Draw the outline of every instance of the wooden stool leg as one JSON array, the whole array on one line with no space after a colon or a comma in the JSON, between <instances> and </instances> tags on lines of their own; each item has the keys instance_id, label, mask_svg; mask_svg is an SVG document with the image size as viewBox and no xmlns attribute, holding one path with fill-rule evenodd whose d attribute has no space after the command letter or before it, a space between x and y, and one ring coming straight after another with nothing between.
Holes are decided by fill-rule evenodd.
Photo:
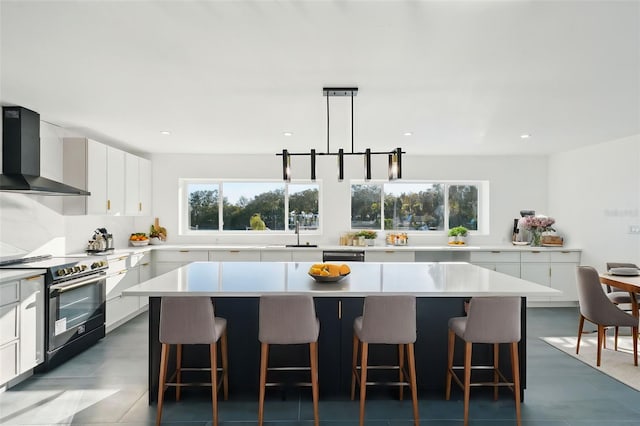
<instances>
[{"instance_id":1,"label":"wooden stool leg","mask_svg":"<svg viewBox=\"0 0 640 426\"><path fill-rule=\"evenodd\" d=\"M417 389L417 384L415 364L414 343L407 344L407 353L409 366L410 384L412 396L413 411L414 419L414 425L419 426L419 414L418 410Z\"/></svg>"},{"instance_id":2,"label":"wooden stool leg","mask_svg":"<svg viewBox=\"0 0 640 426\"><path fill-rule=\"evenodd\" d=\"M227 334L226 329L221 337L221 353L222 363L223 371L222 369L223 379L223 396L225 401L228 400L228 359L227 338Z\"/></svg>"},{"instance_id":3,"label":"wooden stool leg","mask_svg":"<svg viewBox=\"0 0 640 426\"><path fill-rule=\"evenodd\" d=\"M521 397L520 392L520 382L519 365L518 342L511 342L511 355L512 371L514 387L514 394L516 409L516 414L517 426L521 426L521 412L520 401Z\"/></svg>"},{"instance_id":4,"label":"wooden stool leg","mask_svg":"<svg viewBox=\"0 0 640 426\"><path fill-rule=\"evenodd\" d=\"M446 378L446 386L445 399L448 400L450 399L451 389L452 373L453 361L454 357L455 337L455 333L449 329L448 334L448 358Z\"/></svg>"},{"instance_id":5,"label":"wooden stool leg","mask_svg":"<svg viewBox=\"0 0 640 426\"><path fill-rule=\"evenodd\" d=\"M469 416L469 410L470 388L471 369L472 347L472 343L465 341L464 371L464 426L468 426Z\"/></svg>"},{"instance_id":6,"label":"wooden stool leg","mask_svg":"<svg viewBox=\"0 0 640 426\"><path fill-rule=\"evenodd\" d=\"M576 354L579 354L580 345L582 330L583 330L584 322L585 319L583 315L581 314L580 313L578 332L577 341Z\"/></svg>"},{"instance_id":7,"label":"wooden stool leg","mask_svg":"<svg viewBox=\"0 0 640 426\"><path fill-rule=\"evenodd\" d=\"M360 420L359 422L360 426L364 426L365 409L366 389L367 373L368 351L368 343L362 341L361 358L360 387Z\"/></svg>"},{"instance_id":8,"label":"wooden stool leg","mask_svg":"<svg viewBox=\"0 0 640 426\"><path fill-rule=\"evenodd\" d=\"M400 383L404 382L404 376L403 372L404 364L404 344L399 344L398 347L398 355L399 363L398 361L399 369L399 381ZM403 394L404 386L400 384L399 389L399 400L403 400Z\"/></svg>"},{"instance_id":9,"label":"wooden stool leg","mask_svg":"<svg viewBox=\"0 0 640 426\"><path fill-rule=\"evenodd\" d=\"M494 384L496 384L496 386L494 386L494 400L496 400L497 402L498 396L498 387L497 385L499 381L499 376L498 372L499 364L499 344L495 343L493 345L493 354L494 376Z\"/></svg>"},{"instance_id":10,"label":"wooden stool leg","mask_svg":"<svg viewBox=\"0 0 640 426\"><path fill-rule=\"evenodd\" d=\"M260 376L259 401L258 418L258 425L261 426L263 425L264 417L264 407L265 389L266 377L268 361L268 349L269 345L266 343L261 343L261 353Z\"/></svg>"},{"instance_id":11,"label":"wooden stool leg","mask_svg":"<svg viewBox=\"0 0 640 426\"><path fill-rule=\"evenodd\" d=\"M355 387L356 381L357 363L359 346L359 342L358 338L354 332L353 339L352 365L352 370L351 393L351 400L354 400L355 396Z\"/></svg>"},{"instance_id":12,"label":"wooden stool leg","mask_svg":"<svg viewBox=\"0 0 640 426\"><path fill-rule=\"evenodd\" d=\"M157 409L156 426L159 426L161 422L163 404L164 392L166 377L167 366L168 358L168 351L169 345L162 343L161 350L160 370L159 375L158 399L157 404Z\"/></svg>"},{"instance_id":13,"label":"wooden stool leg","mask_svg":"<svg viewBox=\"0 0 640 426\"><path fill-rule=\"evenodd\" d=\"M176 347L176 385L177 383L176 390L176 401L179 401L181 397L181 385L180 387L181 379L181 374L182 352L182 344L177 344Z\"/></svg>"},{"instance_id":14,"label":"wooden stool leg","mask_svg":"<svg viewBox=\"0 0 640 426\"><path fill-rule=\"evenodd\" d=\"M310 350L310 361L311 371L312 391L313 407L314 415L314 422L315 426L319 426L319 422L318 401L319 397L318 380L318 373L317 342L313 342L309 344Z\"/></svg>"},{"instance_id":15,"label":"wooden stool leg","mask_svg":"<svg viewBox=\"0 0 640 426\"><path fill-rule=\"evenodd\" d=\"M213 426L217 426L218 424L217 394L218 383L217 376L217 344L213 342L210 346L211 379L212 395L213 424Z\"/></svg>"}]
</instances>

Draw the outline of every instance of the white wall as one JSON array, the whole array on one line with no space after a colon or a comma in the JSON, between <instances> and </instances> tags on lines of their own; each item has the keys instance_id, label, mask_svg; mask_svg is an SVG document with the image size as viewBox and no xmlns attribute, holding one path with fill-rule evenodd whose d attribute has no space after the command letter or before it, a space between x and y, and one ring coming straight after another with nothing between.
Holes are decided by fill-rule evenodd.
<instances>
[{"instance_id":1,"label":"white wall","mask_svg":"<svg viewBox=\"0 0 640 426\"><path fill-rule=\"evenodd\" d=\"M547 157L471 156L413 156L409 153L403 159L403 180L485 180L490 182L490 234L471 237L470 244L505 244L510 242L513 218L518 217L520 209L533 209L538 212L552 214L547 211ZM153 170L153 210L169 233L168 239L170 243L223 243L236 244L253 243L294 243L293 232L290 236L262 235L178 236L178 178L270 179L281 180L281 158L274 155L215 155L157 154L152 156ZM317 167L317 175L322 187L321 213L322 217L322 234L309 234L301 236L301 242L324 244L337 244L341 233L349 231L350 223L350 190L349 179L362 179L363 168L362 159L357 157L347 157L345 163L345 181L337 182L337 167L335 157L319 157ZM292 162L293 178L307 179L309 174L309 157L294 157ZM432 236L410 237L409 244L443 245L446 241L446 236ZM374 179L385 179L387 167L385 157L375 157L372 169ZM385 236L379 235L379 241Z\"/></svg>"},{"instance_id":2,"label":"white wall","mask_svg":"<svg viewBox=\"0 0 640 426\"><path fill-rule=\"evenodd\" d=\"M640 235L628 233L631 225L640 226L640 135L635 136L591 146L577 150L552 155L549 160L549 207L564 234L570 236L570 243L583 249L582 264L593 266L598 269L604 269L606 261L640 263Z\"/></svg>"}]
</instances>

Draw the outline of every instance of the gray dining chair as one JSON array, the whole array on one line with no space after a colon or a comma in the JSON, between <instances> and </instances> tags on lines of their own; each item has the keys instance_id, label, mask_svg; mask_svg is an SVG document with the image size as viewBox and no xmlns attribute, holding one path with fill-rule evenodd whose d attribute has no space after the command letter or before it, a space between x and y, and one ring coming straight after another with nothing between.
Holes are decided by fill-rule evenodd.
<instances>
[{"instance_id":1,"label":"gray dining chair","mask_svg":"<svg viewBox=\"0 0 640 426\"><path fill-rule=\"evenodd\" d=\"M317 345L320 325L316 316L313 298L309 295L262 295L259 301L259 339L261 346L258 425L262 426L264 419L264 409L265 389L266 385L276 385L277 383L267 382L267 372L274 370L286 371L305 370L310 370L314 417L315 426L319 425L318 401L319 397L318 374L318 349ZM310 367L268 367L269 345L309 344Z\"/></svg>"},{"instance_id":2,"label":"gray dining chair","mask_svg":"<svg viewBox=\"0 0 640 426\"><path fill-rule=\"evenodd\" d=\"M214 308L210 297L162 297L160 312L159 339L162 345L160 367L156 425L160 425L162 416L164 393L167 386L176 387L176 400L180 400L180 389L184 386L210 385L212 394L213 425L218 426L218 408L217 403L218 389L222 383L224 399L228 400L228 383L227 372L228 368L227 345L227 321L223 318L215 317ZM182 348L183 344L208 344L210 351L210 361L211 383L200 384L192 383L182 383L181 378L181 371L199 371L205 368L182 368ZM176 382L167 382L167 369L170 349L170 345L176 345ZM220 339L222 368L218 368L217 357L217 343ZM218 371L222 372L219 379Z\"/></svg>"},{"instance_id":3,"label":"gray dining chair","mask_svg":"<svg viewBox=\"0 0 640 426\"><path fill-rule=\"evenodd\" d=\"M612 302L620 307L620 305L628 305L632 304L632 297L629 292L623 290L614 286L608 284L606 285L607 291L606 295ZM638 269L637 265L630 263L610 262L606 262L606 268L608 272L614 268L634 268ZM614 327L614 350L617 350L619 331L619 327ZM635 295L637 301L640 302L640 293ZM630 311L630 307L626 307L624 311ZM602 346L606 348L606 338Z\"/></svg>"},{"instance_id":4,"label":"gray dining chair","mask_svg":"<svg viewBox=\"0 0 640 426\"><path fill-rule=\"evenodd\" d=\"M506 386L514 392L517 425L521 426L520 391L520 372L518 343L521 339L521 297L474 297L469 301L468 313L466 317L457 317L449 319L448 344L448 365L446 377L446 400L450 399L452 378L464 391L464 425L467 426L469 421L469 409L470 387L475 386L494 386L494 400L498 398L498 388ZM493 344L493 365L472 365L472 349L474 344ZM509 344L510 348L512 375L512 381L508 381L499 369L499 344ZM464 360L464 366L453 366L456 335L465 342ZM493 382L471 382L471 370L489 370L493 370ZM462 381L456 373L457 370L463 370L464 375Z\"/></svg>"},{"instance_id":5,"label":"gray dining chair","mask_svg":"<svg viewBox=\"0 0 640 426\"><path fill-rule=\"evenodd\" d=\"M634 365L638 366L638 328L639 322L637 318L627 313L620 309L606 296L600 281L598 272L593 267L587 266L579 266L576 270L580 314L576 353L579 353L582 332L585 319L597 325L597 366L601 365L601 354L605 336L605 327L610 326L628 326L632 328L633 347L634 357Z\"/></svg>"},{"instance_id":6,"label":"gray dining chair","mask_svg":"<svg viewBox=\"0 0 640 426\"><path fill-rule=\"evenodd\" d=\"M366 392L366 385L381 384L394 385L399 386L399 398L403 400L403 390L405 386L409 386L412 396L414 423L417 426L419 422L414 346L416 339L416 296L402 295L372 295L365 298L362 316L355 318L354 324L352 370L351 399L355 398L356 380L360 386L360 426L364 425ZM369 344L392 344L398 346L398 366L391 366L369 365L368 352ZM382 369L397 369L399 373L399 381L390 383L367 382L367 372L369 368ZM408 365L408 374L406 373L404 363L405 351ZM358 365L358 355L360 351L360 365Z\"/></svg>"}]
</instances>

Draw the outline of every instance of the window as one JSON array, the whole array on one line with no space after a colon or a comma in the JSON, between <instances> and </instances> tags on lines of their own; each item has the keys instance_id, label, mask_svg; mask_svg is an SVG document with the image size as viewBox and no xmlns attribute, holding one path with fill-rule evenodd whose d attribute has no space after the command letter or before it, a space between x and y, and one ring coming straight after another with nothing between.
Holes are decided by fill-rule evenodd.
<instances>
[{"instance_id":1,"label":"window","mask_svg":"<svg viewBox=\"0 0 640 426\"><path fill-rule=\"evenodd\" d=\"M465 226L470 230L479 231L479 206L481 182L464 184L440 182L396 182L392 183L351 184L351 229L368 229L416 231L443 231L458 226Z\"/></svg>"},{"instance_id":2,"label":"window","mask_svg":"<svg viewBox=\"0 0 640 426\"><path fill-rule=\"evenodd\" d=\"M181 208L184 223L181 229L185 232L222 231L286 231L294 228L297 220L303 230L319 230L319 183L306 184L277 182L260 182L181 180L182 193L187 195L180 198L187 209Z\"/></svg>"}]
</instances>

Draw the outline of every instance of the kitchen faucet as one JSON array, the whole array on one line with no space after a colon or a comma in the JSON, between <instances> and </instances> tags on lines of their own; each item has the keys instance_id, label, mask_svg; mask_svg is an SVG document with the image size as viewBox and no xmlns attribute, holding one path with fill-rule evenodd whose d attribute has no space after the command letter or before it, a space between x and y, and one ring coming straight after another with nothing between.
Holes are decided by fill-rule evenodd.
<instances>
[{"instance_id":1,"label":"kitchen faucet","mask_svg":"<svg viewBox=\"0 0 640 426\"><path fill-rule=\"evenodd\" d=\"M297 236L297 244L299 247L300 243L300 229L299 222L300 221L296 220L295 225L295 233Z\"/></svg>"}]
</instances>

